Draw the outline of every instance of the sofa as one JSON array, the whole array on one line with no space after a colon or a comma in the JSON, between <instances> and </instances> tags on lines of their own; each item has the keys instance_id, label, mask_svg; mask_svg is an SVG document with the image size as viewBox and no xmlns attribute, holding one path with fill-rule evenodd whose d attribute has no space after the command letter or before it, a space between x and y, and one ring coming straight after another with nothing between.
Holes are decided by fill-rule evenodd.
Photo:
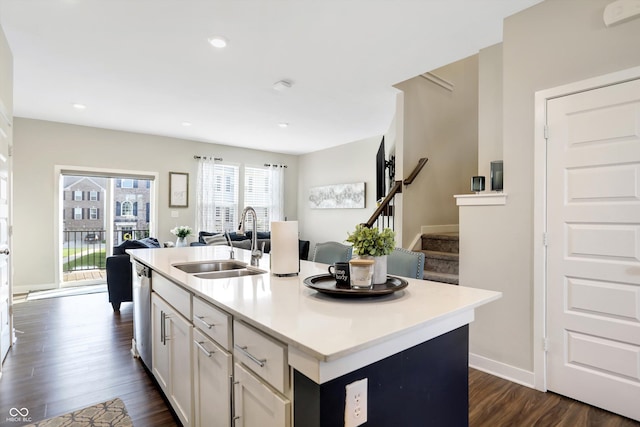
<instances>
[{"instance_id":1,"label":"sofa","mask_svg":"<svg viewBox=\"0 0 640 427\"><path fill-rule=\"evenodd\" d=\"M198 241L191 243L191 246L215 245L219 244L228 245L225 234L212 232L200 231L198 235ZM233 247L250 250L251 246L252 231L247 231L243 236L234 232L229 233L229 236L232 242ZM271 248L271 232L257 232L256 236L258 248L261 248L264 243L264 253L269 253ZM305 240L299 240L299 254L300 260L307 260L308 258L310 242Z\"/></svg>"},{"instance_id":2,"label":"sofa","mask_svg":"<svg viewBox=\"0 0 640 427\"><path fill-rule=\"evenodd\" d=\"M130 261L130 256L125 252L127 249L150 248L160 248L161 246L157 239L153 238L145 238L138 240L127 240L118 246L114 247L112 256L107 257L106 262L106 271L109 301L112 305L114 312L119 312L121 304L121 302L131 302L133 294L132 287L132 265Z\"/></svg>"}]
</instances>

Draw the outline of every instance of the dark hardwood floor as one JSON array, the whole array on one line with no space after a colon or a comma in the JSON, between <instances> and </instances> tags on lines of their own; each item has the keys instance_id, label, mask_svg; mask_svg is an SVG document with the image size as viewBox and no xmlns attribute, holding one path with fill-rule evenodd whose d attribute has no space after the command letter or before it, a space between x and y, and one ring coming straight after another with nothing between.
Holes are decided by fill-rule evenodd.
<instances>
[{"instance_id":1,"label":"dark hardwood floor","mask_svg":"<svg viewBox=\"0 0 640 427\"><path fill-rule=\"evenodd\" d=\"M104 293L31 301L14 305L15 328L20 331L17 342L5 361L3 375L0 379L0 426L18 426L26 424L7 420L11 408L27 408L33 422L63 414L116 397L123 400L136 427L169 427L177 425L165 402L139 360L133 359L130 353L132 334L132 305L124 302L120 314L114 314ZM519 427L540 426L639 427L639 423L552 393L542 393L470 368L469 381L469 426L474 427L514 426Z\"/></svg>"},{"instance_id":2,"label":"dark hardwood floor","mask_svg":"<svg viewBox=\"0 0 640 427\"><path fill-rule=\"evenodd\" d=\"M544 393L470 368L469 375L469 423L470 427L491 426L504 426L525 427L534 426L545 427L549 426L576 427L639 427L640 423L551 392Z\"/></svg>"},{"instance_id":3,"label":"dark hardwood floor","mask_svg":"<svg viewBox=\"0 0 640 427\"><path fill-rule=\"evenodd\" d=\"M140 361L132 358L130 351L132 336L132 303L123 303L120 314L114 313L105 293L90 294L30 301L14 305L14 318L15 328L22 333L17 333L17 342L8 355L3 367L3 374L0 380L0 425L20 426L26 424L7 420L11 408L27 408L33 422L59 415L117 397L122 399L136 427L153 426L177 426L171 413Z\"/></svg>"}]
</instances>

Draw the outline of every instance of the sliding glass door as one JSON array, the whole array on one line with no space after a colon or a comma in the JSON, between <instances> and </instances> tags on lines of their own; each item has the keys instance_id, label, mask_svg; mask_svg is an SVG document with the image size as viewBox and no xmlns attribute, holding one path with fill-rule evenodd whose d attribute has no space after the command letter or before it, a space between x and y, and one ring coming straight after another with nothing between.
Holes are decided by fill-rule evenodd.
<instances>
[{"instance_id":1,"label":"sliding glass door","mask_svg":"<svg viewBox=\"0 0 640 427\"><path fill-rule=\"evenodd\" d=\"M76 171L64 173L60 174L61 184L60 207L61 231L60 246L61 286L68 286L80 284L97 284L106 282L106 257L111 255L114 247L125 241L148 237L152 229L154 208L153 177L143 176L109 176L109 173L92 173L83 174Z\"/></svg>"}]
</instances>

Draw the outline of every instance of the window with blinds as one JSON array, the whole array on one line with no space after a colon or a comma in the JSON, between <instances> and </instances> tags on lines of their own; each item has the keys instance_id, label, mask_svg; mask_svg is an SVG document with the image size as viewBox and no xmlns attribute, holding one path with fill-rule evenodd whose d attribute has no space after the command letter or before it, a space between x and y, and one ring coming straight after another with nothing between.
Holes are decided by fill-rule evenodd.
<instances>
[{"instance_id":1,"label":"window with blinds","mask_svg":"<svg viewBox=\"0 0 640 427\"><path fill-rule=\"evenodd\" d=\"M239 166L215 164L214 169L215 197L214 195L215 213L215 227L216 231L235 231L239 222L238 213Z\"/></svg>"},{"instance_id":2,"label":"window with blinds","mask_svg":"<svg viewBox=\"0 0 640 427\"><path fill-rule=\"evenodd\" d=\"M244 205L253 207L257 215L257 231L269 231L270 224L271 188L270 169L250 167L245 167L244 201ZM252 219L248 218L246 228L248 231L252 225L251 223Z\"/></svg>"}]
</instances>

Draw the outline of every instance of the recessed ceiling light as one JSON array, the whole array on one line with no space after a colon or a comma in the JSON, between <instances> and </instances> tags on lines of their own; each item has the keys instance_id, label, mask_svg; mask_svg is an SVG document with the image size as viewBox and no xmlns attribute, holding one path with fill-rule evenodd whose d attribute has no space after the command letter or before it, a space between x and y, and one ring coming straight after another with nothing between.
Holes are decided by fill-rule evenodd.
<instances>
[{"instance_id":1,"label":"recessed ceiling light","mask_svg":"<svg viewBox=\"0 0 640 427\"><path fill-rule=\"evenodd\" d=\"M183 125L181 126L188 127L192 125L192 123L191 122L185 121L181 123Z\"/></svg>"},{"instance_id":2,"label":"recessed ceiling light","mask_svg":"<svg viewBox=\"0 0 640 427\"><path fill-rule=\"evenodd\" d=\"M214 36L208 39L208 40L211 45L217 48L223 48L227 46L228 42L228 41L225 37L219 36Z\"/></svg>"},{"instance_id":3,"label":"recessed ceiling light","mask_svg":"<svg viewBox=\"0 0 640 427\"><path fill-rule=\"evenodd\" d=\"M290 123L282 122L277 125L281 128L286 128L290 125L288 124Z\"/></svg>"},{"instance_id":4,"label":"recessed ceiling light","mask_svg":"<svg viewBox=\"0 0 640 427\"><path fill-rule=\"evenodd\" d=\"M75 109L80 110L84 110L88 107L86 105L79 103L73 103L72 105Z\"/></svg>"}]
</instances>

